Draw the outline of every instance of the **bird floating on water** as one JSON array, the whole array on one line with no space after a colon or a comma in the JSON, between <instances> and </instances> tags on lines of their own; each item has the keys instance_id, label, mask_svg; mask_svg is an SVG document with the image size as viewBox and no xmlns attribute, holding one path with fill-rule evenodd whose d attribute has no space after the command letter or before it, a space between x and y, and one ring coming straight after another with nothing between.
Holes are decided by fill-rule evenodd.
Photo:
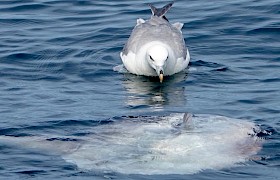
<instances>
[{"instance_id":1,"label":"bird floating on water","mask_svg":"<svg viewBox=\"0 0 280 180\"><path fill-rule=\"evenodd\" d=\"M160 82L164 81L163 80L163 76L169 76L179 72L183 70L188 66L190 59L190 55L185 43L181 30L183 26L183 23L178 23L170 24L168 20L165 15L169 9L170 9L174 2L172 2L161 8L157 8L150 4L149 5L152 11L152 15L150 19L145 21L144 19L137 19L137 23L132 32L126 44L120 54L124 67L132 74L148 76L159 76Z\"/></svg>"}]
</instances>

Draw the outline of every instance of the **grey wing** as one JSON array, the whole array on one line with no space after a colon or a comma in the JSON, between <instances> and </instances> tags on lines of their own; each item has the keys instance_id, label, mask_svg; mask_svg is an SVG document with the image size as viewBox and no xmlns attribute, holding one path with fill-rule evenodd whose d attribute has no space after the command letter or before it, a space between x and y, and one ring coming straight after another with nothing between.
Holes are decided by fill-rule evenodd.
<instances>
[{"instance_id":1,"label":"grey wing","mask_svg":"<svg viewBox=\"0 0 280 180\"><path fill-rule=\"evenodd\" d=\"M141 25L136 25L133 30L129 38L122 51L123 53L123 54L127 55L129 51L131 51L135 53L136 53L137 49L139 43L141 43L141 39L142 39L144 35L147 30L147 28L143 27L142 23Z\"/></svg>"},{"instance_id":2,"label":"grey wing","mask_svg":"<svg viewBox=\"0 0 280 180\"><path fill-rule=\"evenodd\" d=\"M170 33L166 33L166 36L165 36L168 42L165 43L168 43L174 50L175 54L177 58L179 58L184 57L182 58L186 59L186 55L187 51L185 44L185 41L183 36L181 32L176 28L172 26L170 26L171 31L168 32Z\"/></svg>"},{"instance_id":3,"label":"grey wing","mask_svg":"<svg viewBox=\"0 0 280 180\"><path fill-rule=\"evenodd\" d=\"M176 36L175 34L177 40L174 41L176 45L177 51L178 49L177 57L184 57L184 59L186 59L187 51L185 44L185 42L184 37L183 37L181 32L180 32L176 29L179 32L176 32Z\"/></svg>"}]
</instances>

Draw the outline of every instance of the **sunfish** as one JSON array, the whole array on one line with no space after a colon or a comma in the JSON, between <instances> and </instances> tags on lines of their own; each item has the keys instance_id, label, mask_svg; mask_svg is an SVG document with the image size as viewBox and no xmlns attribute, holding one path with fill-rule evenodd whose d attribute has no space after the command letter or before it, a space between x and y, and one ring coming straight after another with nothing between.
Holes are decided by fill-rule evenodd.
<instances>
[{"instance_id":1,"label":"sunfish","mask_svg":"<svg viewBox=\"0 0 280 180\"><path fill-rule=\"evenodd\" d=\"M194 115L187 113L177 113L167 116L139 116L135 117L127 116L111 119L105 123L101 123L90 128L85 135L69 135L65 136L59 135L47 134L17 137L7 136L0 136L0 142L39 152L52 153L59 155L66 161L74 164L82 170L107 173L108 172L113 172L125 174L143 174L147 175L162 174L188 174L197 173L206 169L215 170L233 167L245 162L252 156L257 154L261 148L263 140L258 138L257 134L261 130L253 123L248 121L213 115Z\"/></svg>"}]
</instances>

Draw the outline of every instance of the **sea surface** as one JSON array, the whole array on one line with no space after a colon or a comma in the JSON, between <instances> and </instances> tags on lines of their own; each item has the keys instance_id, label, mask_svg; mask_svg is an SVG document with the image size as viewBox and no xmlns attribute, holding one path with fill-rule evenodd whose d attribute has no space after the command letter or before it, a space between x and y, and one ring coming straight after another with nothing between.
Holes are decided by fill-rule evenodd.
<instances>
[{"instance_id":1,"label":"sea surface","mask_svg":"<svg viewBox=\"0 0 280 180\"><path fill-rule=\"evenodd\" d=\"M257 124L269 133L256 159L248 161L244 166L214 170L207 170L192 174L180 175L172 174L168 175L129 175L118 173L99 173L83 170L54 154L28 151L23 147L11 146L0 143L0 179L169 179L280 179L280 26L280 0L239 0L233 1L177 0L167 15L171 23L180 22L185 24L182 30L191 58L188 70L165 79L161 85L158 80L114 71L114 67L121 64L119 54L136 23L137 18L149 19L151 13L147 4L151 3L159 7L165 5L169 1L137 1L127 0L121 1L103 0L0 0L0 136L22 137L49 134L55 134L63 136L73 135L77 136L87 132L87 128L112 118L117 120L124 116L167 116L172 113L211 114L246 120Z\"/></svg>"}]
</instances>

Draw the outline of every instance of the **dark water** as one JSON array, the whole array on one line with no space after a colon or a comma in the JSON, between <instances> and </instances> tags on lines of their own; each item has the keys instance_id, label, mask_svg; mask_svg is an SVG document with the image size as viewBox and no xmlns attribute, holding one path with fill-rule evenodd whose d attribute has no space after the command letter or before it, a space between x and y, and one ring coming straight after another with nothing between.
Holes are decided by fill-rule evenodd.
<instances>
[{"instance_id":1,"label":"dark water","mask_svg":"<svg viewBox=\"0 0 280 180\"><path fill-rule=\"evenodd\" d=\"M168 16L171 22L185 22L183 33L191 55L191 62L188 73L181 73L169 78L162 84L152 79L123 74L113 71L114 66L121 64L119 54L139 16L145 19L151 17L147 4L152 1L116 1L107 0L101 1L79 0L75 1L57 0L1 0L0 5L0 134L18 136L51 133L69 135L81 132L87 127L96 125L98 121L125 115L165 115L175 112L185 112L215 114L236 118L247 119L261 125L272 133L259 153L262 159L249 162L247 166L216 171L205 171L192 175L141 176L137 175L98 174L81 170L57 156L38 153L32 153L20 148L13 148L0 144L0 178L22 179L32 177L42 179L50 178L73 179L95 179L99 178L130 179L274 179L280 179L280 132L280 74L280 1L274 0L202 1L176 1ZM167 3L156 0L153 4L161 6Z\"/></svg>"}]
</instances>

